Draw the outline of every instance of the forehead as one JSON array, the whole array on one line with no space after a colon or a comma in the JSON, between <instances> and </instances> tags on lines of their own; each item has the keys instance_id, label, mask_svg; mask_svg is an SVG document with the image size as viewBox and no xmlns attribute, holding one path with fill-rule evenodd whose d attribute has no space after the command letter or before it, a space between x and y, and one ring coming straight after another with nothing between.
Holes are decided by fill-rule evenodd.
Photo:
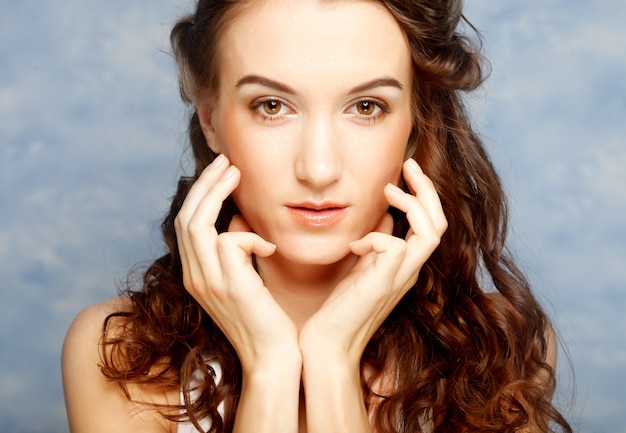
<instances>
[{"instance_id":1,"label":"forehead","mask_svg":"<svg viewBox=\"0 0 626 433\"><path fill-rule=\"evenodd\" d=\"M259 74L283 81L293 86L302 86L313 91L316 84L323 84L327 89L329 82L339 85L369 80L381 76L392 76L409 85L411 65L409 47L404 33L390 12L378 1L356 0L323 1L315 0L266 0L251 5L238 14L226 27L219 46L221 84L231 85L245 74Z\"/></svg>"}]
</instances>

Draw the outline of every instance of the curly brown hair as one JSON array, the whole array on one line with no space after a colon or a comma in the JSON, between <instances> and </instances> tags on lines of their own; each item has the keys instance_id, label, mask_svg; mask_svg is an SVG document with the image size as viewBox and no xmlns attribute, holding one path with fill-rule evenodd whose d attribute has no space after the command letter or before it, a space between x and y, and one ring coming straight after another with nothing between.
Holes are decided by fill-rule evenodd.
<instances>
[{"instance_id":1,"label":"curly brown hair","mask_svg":"<svg viewBox=\"0 0 626 433\"><path fill-rule=\"evenodd\" d=\"M555 384L554 371L546 361L550 324L525 279L507 253L505 243L508 221L506 202L498 176L479 137L470 126L461 94L476 89L484 79L484 62L477 43L459 30L460 22L479 35L463 15L461 0L381 0L398 22L409 40L413 65L413 130L407 146L407 157L413 157L432 180L441 199L449 227L436 250L423 267L418 280L375 334L362 356L362 366L374 371L374 376L362 381L366 402L370 403L377 432L424 432L424 419L430 420L432 432L511 432L530 426L541 431L571 431L569 424L551 402ZM146 269L140 289L127 288L132 310L109 315L103 329L102 368L103 375L125 387L130 383L152 384L184 389L185 404L162 412L172 420L190 419L199 429L198 420L209 416L213 421L210 432L232 431L243 374L235 351L220 329L183 287L181 265L173 222L193 182L215 157L201 130L197 113L190 113L189 136L195 162L195 175L181 178L170 209L161 226L168 252ZM231 0L199 0L195 13L179 20L171 31L171 44L178 64L182 99L192 107L197 100L215 95L219 86L217 68L219 37L226 25L250 2ZM376 395L370 388L371 381L390 371L397 372L397 386L387 395ZM218 232L225 231L231 218L238 212L233 200L226 200L217 223ZM204 376L197 400L190 397L191 377L201 371ZM404 215L395 215L394 235L403 237L409 228ZM207 357L220 364L223 374L220 382L206 362ZM217 406L224 401L224 417L219 416Z\"/></svg>"}]
</instances>

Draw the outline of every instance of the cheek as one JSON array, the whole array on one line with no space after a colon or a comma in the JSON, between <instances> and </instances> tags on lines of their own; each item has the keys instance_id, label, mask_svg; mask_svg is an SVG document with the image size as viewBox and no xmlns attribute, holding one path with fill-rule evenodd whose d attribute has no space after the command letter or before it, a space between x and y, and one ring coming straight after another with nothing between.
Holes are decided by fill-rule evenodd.
<instances>
[{"instance_id":1,"label":"cheek","mask_svg":"<svg viewBox=\"0 0 626 433\"><path fill-rule=\"evenodd\" d=\"M412 130L412 118L409 111L402 119L402 120L396 128L390 128L389 131L387 146L388 144L390 159L390 170L392 170L392 182L398 183L402 177L402 166L404 162L410 155L408 155L408 143Z\"/></svg>"},{"instance_id":2,"label":"cheek","mask_svg":"<svg viewBox=\"0 0 626 433\"><path fill-rule=\"evenodd\" d=\"M261 222L264 220L263 215L266 211L264 204L266 204L266 194L264 194L263 185L253 181L250 176L244 176L245 169L242 169L242 175L241 180L237 188L230 194L241 214L246 220L254 232L259 233L264 233L264 228Z\"/></svg>"},{"instance_id":3,"label":"cheek","mask_svg":"<svg viewBox=\"0 0 626 433\"><path fill-rule=\"evenodd\" d=\"M233 162L232 155L236 155L238 152L238 143L244 142L243 131L238 126L240 122L233 110L228 107L224 107L214 121L215 135L219 151L229 158Z\"/></svg>"},{"instance_id":4,"label":"cheek","mask_svg":"<svg viewBox=\"0 0 626 433\"><path fill-rule=\"evenodd\" d=\"M220 128L217 135L221 146L221 150L229 159L231 164L240 169L241 177L239 184L231 195L243 215L256 231L258 222L258 215L264 211L264 204L270 192L275 190L281 185L276 185L278 176L267 176L267 173L281 172L277 165L279 160L270 153L270 147L267 142L268 138L259 133L246 119L242 119L235 113L225 113L221 118Z\"/></svg>"},{"instance_id":5,"label":"cheek","mask_svg":"<svg viewBox=\"0 0 626 433\"><path fill-rule=\"evenodd\" d=\"M260 127L252 120L247 112L243 108L229 107L223 111L217 119L216 130L216 137L220 145L220 149L229 159L231 163L241 169L248 166L258 171L263 167L270 169L274 169L284 160L287 149L285 143L292 143L294 138L289 135L290 131L285 132L281 130L277 132L274 128ZM242 172L242 176L246 174Z\"/></svg>"},{"instance_id":6,"label":"cheek","mask_svg":"<svg viewBox=\"0 0 626 433\"><path fill-rule=\"evenodd\" d=\"M366 151L362 148L360 152L353 154L360 155L361 162L357 165L361 167L361 175L365 181L369 178L376 180L384 185L389 182L398 183L401 178L402 166L404 161L409 137L411 132L410 123L396 124L391 127L387 126L383 128L375 134L362 137L361 143L366 143Z\"/></svg>"}]
</instances>

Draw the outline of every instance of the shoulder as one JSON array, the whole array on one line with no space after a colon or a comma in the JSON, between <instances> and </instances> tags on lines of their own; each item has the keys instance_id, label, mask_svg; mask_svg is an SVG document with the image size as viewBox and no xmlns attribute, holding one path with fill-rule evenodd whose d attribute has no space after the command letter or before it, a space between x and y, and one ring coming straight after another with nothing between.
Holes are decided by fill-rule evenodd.
<instances>
[{"instance_id":1,"label":"shoulder","mask_svg":"<svg viewBox=\"0 0 626 433\"><path fill-rule=\"evenodd\" d=\"M70 344L77 337L83 337L88 333L96 333L100 336L105 319L111 314L118 312L128 312L131 308L130 299L122 297L118 297L107 300L88 306L79 313L71 324L66 337L66 344L69 340Z\"/></svg>"},{"instance_id":2,"label":"shoulder","mask_svg":"<svg viewBox=\"0 0 626 433\"><path fill-rule=\"evenodd\" d=\"M127 298L115 298L89 306L80 312L73 321L69 328L64 341L62 355L62 361L64 366L69 363L73 362L79 358L84 361L89 360L97 363L99 351L99 344L106 318L111 314L117 312L130 310L130 302Z\"/></svg>"},{"instance_id":3,"label":"shoulder","mask_svg":"<svg viewBox=\"0 0 626 433\"><path fill-rule=\"evenodd\" d=\"M100 350L101 338L105 321L109 315L118 312L130 311L130 301L125 298L115 298L88 307L79 313L69 328L63 345L62 356L62 373L66 404L70 428L73 433L88 432L145 432L169 431L170 425L157 413L130 401L117 383L112 383L105 378L100 369ZM130 391L135 400L156 403L168 403L172 396L162 393L147 393L138 388Z\"/></svg>"},{"instance_id":4,"label":"shoulder","mask_svg":"<svg viewBox=\"0 0 626 433\"><path fill-rule=\"evenodd\" d=\"M100 341L106 318L113 313L120 312L130 311L130 301L126 298L118 297L95 304L87 307L80 312L73 321L68 330L63 344L62 357L63 373L69 372L64 368L77 361L89 361L90 364L98 365Z\"/></svg>"}]
</instances>

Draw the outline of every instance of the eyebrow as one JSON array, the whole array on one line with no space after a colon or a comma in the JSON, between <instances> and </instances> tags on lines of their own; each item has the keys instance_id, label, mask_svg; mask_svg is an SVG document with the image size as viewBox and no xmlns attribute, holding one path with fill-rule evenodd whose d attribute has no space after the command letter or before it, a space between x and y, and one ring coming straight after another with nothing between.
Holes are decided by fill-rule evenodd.
<instances>
[{"instance_id":1,"label":"eyebrow","mask_svg":"<svg viewBox=\"0 0 626 433\"><path fill-rule=\"evenodd\" d=\"M279 82L262 76L256 75L247 75L242 78L236 83L235 87L239 88L240 87L247 84L258 84L270 88L274 89L278 91L290 94L295 94L295 91L288 86L284 84Z\"/></svg>"},{"instance_id":2,"label":"eyebrow","mask_svg":"<svg viewBox=\"0 0 626 433\"><path fill-rule=\"evenodd\" d=\"M349 93L350 95L373 89L379 87L395 87L401 90L403 89L403 85L397 80L393 78L389 77L384 77L382 78L377 78L362 84L352 89Z\"/></svg>"},{"instance_id":3,"label":"eyebrow","mask_svg":"<svg viewBox=\"0 0 626 433\"><path fill-rule=\"evenodd\" d=\"M288 86L284 84L266 77L255 75L247 75L238 80L235 86L238 88L247 84L258 84L282 92L290 94L295 94L296 92ZM398 80L390 77L383 77L374 79L359 85L350 90L348 93L350 95L373 89L379 87L394 87L402 90L404 87Z\"/></svg>"}]
</instances>

